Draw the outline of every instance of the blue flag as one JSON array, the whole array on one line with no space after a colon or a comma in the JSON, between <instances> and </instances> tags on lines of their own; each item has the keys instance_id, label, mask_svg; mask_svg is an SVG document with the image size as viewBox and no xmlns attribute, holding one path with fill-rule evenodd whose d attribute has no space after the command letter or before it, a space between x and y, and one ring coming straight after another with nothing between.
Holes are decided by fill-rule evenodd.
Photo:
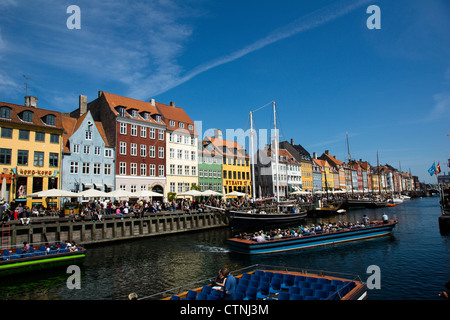
<instances>
[{"instance_id":1,"label":"blue flag","mask_svg":"<svg viewBox=\"0 0 450 320\"><path fill-rule=\"evenodd\" d=\"M434 162L433 164L428 170L428 171L430 174L431 177L436 171L436 167Z\"/></svg>"}]
</instances>

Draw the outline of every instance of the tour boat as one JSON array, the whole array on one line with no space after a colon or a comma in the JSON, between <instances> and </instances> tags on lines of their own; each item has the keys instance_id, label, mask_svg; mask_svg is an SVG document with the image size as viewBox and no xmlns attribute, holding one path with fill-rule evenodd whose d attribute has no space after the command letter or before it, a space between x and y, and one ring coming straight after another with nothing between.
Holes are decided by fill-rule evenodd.
<instances>
[{"instance_id":1,"label":"tour boat","mask_svg":"<svg viewBox=\"0 0 450 320\"><path fill-rule=\"evenodd\" d=\"M259 265L253 265L230 273L237 279L236 291L229 299L234 300L247 300L252 301L275 300L361 300L367 299L367 285L356 275L346 274L286 267ZM223 300L223 294L214 287L213 279L206 279L194 283L151 295L139 299L146 300L183 300L187 301L200 300Z\"/></svg>"},{"instance_id":2,"label":"tour boat","mask_svg":"<svg viewBox=\"0 0 450 320\"><path fill-rule=\"evenodd\" d=\"M391 220L387 223L379 222L372 222L366 226L361 226L349 228L342 228L337 231L321 232L316 232L295 237L291 236L277 239L261 241L251 240L237 237L228 239L228 243L230 250L240 253L249 254L263 254L279 252L333 244L344 242L353 241L383 236L390 234L398 222L395 220Z\"/></svg>"},{"instance_id":3,"label":"tour boat","mask_svg":"<svg viewBox=\"0 0 450 320\"><path fill-rule=\"evenodd\" d=\"M83 263L85 257L86 251L84 248L79 248L75 251L71 251L64 243L59 246L53 245L47 247L42 245L38 247L30 247L30 251L26 252L19 248L18 248L13 252L4 248L1 258L0 265L0 276L7 276L20 273L65 266Z\"/></svg>"}]
</instances>

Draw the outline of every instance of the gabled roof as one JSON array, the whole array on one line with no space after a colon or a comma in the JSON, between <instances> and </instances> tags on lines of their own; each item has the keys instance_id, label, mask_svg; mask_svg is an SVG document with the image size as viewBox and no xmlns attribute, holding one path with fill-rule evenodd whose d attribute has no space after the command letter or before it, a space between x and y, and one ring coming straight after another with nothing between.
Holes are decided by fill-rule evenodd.
<instances>
[{"instance_id":1,"label":"gabled roof","mask_svg":"<svg viewBox=\"0 0 450 320\"><path fill-rule=\"evenodd\" d=\"M58 129L62 130L62 122L61 118L62 116L61 112L33 107L29 107L0 101L0 108L5 106L11 110L10 115L10 119L0 118L0 122L11 123L41 127ZM32 121L30 122L23 121L20 116L23 115L23 111L29 111L33 113ZM55 125L47 125L42 119L48 115L55 115Z\"/></svg>"},{"instance_id":2,"label":"gabled roof","mask_svg":"<svg viewBox=\"0 0 450 320\"><path fill-rule=\"evenodd\" d=\"M63 133L63 152L70 153L70 149L68 145L68 140L78 129L90 111L89 111L78 118L74 118L65 116L62 116L62 122L64 130ZM111 147L108 141L102 124L98 121L93 121L100 135L104 141L106 147Z\"/></svg>"},{"instance_id":3,"label":"gabled roof","mask_svg":"<svg viewBox=\"0 0 450 320\"><path fill-rule=\"evenodd\" d=\"M301 161L311 161L311 157L308 151L305 149L300 145L294 145L286 141L284 141L279 143L280 150L281 149L285 149L292 155L293 155L296 160L300 162Z\"/></svg>"}]
</instances>

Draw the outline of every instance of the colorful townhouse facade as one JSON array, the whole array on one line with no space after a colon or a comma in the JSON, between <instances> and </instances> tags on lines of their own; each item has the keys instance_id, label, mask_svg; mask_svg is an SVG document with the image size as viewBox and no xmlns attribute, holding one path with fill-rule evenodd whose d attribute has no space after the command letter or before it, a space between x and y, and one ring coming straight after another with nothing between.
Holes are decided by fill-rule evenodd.
<instances>
[{"instance_id":1,"label":"colorful townhouse facade","mask_svg":"<svg viewBox=\"0 0 450 320\"><path fill-rule=\"evenodd\" d=\"M211 190L216 192L223 193L222 167L223 155L220 150L214 147L214 144L210 143L207 141L199 141L198 162L198 181L201 191Z\"/></svg>"},{"instance_id":2,"label":"colorful townhouse facade","mask_svg":"<svg viewBox=\"0 0 450 320\"><path fill-rule=\"evenodd\" d=\"M280 149L285 149L294 157L296 161L300 163L301 169L302 190L307 191L313 191L313 172L312 168L313 164L312 159L310 153L299 144L295 145L293 138L289 141L291 142L285 141L279 143Z\"/></svg>"},{"instance_id":3,"label":"colorful townhouse facade","mask_svg":"<svg viewBox=\"0 0 450 320\"><path fill-rule=\"evenodd\" d=\"M115 150L115 188L133 193L137 193L141 191L149 190L162 194L154 199L162 200L167 193L166 166L166 133L167 125L161 113L157 108L154 101L147 102L101 91L96 99L87 104L87 110L91 113L94 120L100 122L104 129L106 139ZM80 114L80 109L74 111L71 115Z\"/></svg>"},{"instance_id":4,"label":"colorful townhouse facade","mask_svg":"<svg viewBox=\"0 0 450 320\"><path fill-rule=\"evenodd\" d=\"M167 135L165 147L168 153L166 159L166 165L167 171L166 175L168 188L164 194L167 199L168 192L179 194L183 192L189 191L193 185L199 185L198 170L198 136L196 130L195 124L182 107L177 107L173 101L168 105L156 102L151 100L162 116L163 121L166 123L166 133Z\"/></svg>"},{"instance_id":5,"label":"colorful townhouse facade","mask_svg":"<svg viewBox=\"0 0 450 320\"><path fill-rule=\"evenodd\" d=\"M62 123L62 116L60 112L38 108L38 98L27 95L24 106L0 101L0 163L2 174L2 184L6 183L6 192L2 196L4 201L13 202L30 207L42 205L46 208L58 207L59 198L28 197L25 195L38 192L61 187L61 157L63 128Z\"/></svg>"},{"instance_id":6,"label":"colorful townhouse facade","mask_svg":"<svg viewBox=\"0 0 450 320\"><path fill-rule=\"evenodd\" d=\"M77 118L63 116L62 121L64 130L63 139L62 164L62 189L74 192L78 192L93 188L100 191L109 192L115 190L115 149L111 146L106 138L105 132L102 123L94 120L89 110ZM85 96L80 96L80 100L81 110L87 110L81 105L86 102Z\"/></svg>"}]
</instances>

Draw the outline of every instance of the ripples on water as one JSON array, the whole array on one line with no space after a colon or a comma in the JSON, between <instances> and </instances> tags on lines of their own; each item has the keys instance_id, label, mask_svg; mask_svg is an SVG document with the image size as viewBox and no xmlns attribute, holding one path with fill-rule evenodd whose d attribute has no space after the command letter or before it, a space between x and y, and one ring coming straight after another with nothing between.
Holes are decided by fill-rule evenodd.
<instances>
[{"instance_id":1,"label":"ripples on water","mask_svg":"<svg viewBox=\"0 0 450 320\"><path fill-rule=\"evenodd\" d=\"M399 223L392 236L369 240L266 255L248 256L230 252L226 245L226 240L233 233L227 228L156 237L89 248L86 260L82 268L81 290L69 290L66 286L67 275L64 269L35 275L26 275L17 280L2 281L0 285L0 299L40 299L91 300L126 299L129 292L136 292L141 297L199 280L213 277L221 267L225 266L232 270L255 264L277 265L356 274L366 281L368 276L366 267L377 264L381 269L381 290L369 290L369 299L379 300L412 299L439 299L437 294L450 279L449 268L450 257L449 250L449 238L440 235L437 220L440 213L438 197L411 200L392 208L350 211L345 215L319 219L308 219L307 223L325 223L339 221L357 222L365 213L373 220L381 220L382 211L386 211L390 217L398 219Z\"/></svg>"}]
</instances>

